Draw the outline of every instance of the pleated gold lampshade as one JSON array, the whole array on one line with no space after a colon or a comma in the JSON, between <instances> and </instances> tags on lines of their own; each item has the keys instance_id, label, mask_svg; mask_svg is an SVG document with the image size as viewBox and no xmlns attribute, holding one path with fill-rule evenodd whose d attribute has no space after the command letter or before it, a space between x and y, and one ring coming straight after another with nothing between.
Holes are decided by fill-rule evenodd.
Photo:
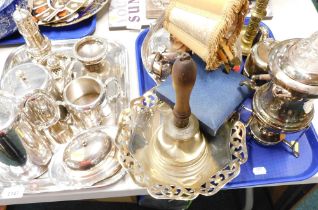
<instances>
[{"instance_id":1,"label":"pleated gold lampshade","mask_svg":"<svg viewBox=\"0 0 318 210\"><path fill-rule=\"evenodd\" d=\"M195 53L203 59L207 64L206 68L211 71L224 63L224 56L228 57L231 61L231 54L235 55L234 45L240 33L248 7L248 0L171 0L166 12L164 27L175 37L188 47Z\"/></svg>"}]
</instances>

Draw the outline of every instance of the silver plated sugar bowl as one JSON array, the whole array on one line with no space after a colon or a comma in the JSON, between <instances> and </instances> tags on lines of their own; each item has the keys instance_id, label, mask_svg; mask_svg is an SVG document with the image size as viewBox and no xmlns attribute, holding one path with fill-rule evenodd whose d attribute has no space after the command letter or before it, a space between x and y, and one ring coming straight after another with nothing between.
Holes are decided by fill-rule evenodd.
<instances>
[{"instance_id":1,"label":"silver plated sugar bowl","mask_svg":"<svg viewBox=\"0 0 318 210\"><path fill-rule=\"evenodd\" d=\"M23 99L24 96L33 92L34 90L39 89L43 90L51 94L55 97L57 97L54 90L55 90L54 84L52 80L52 76L44 66L32 63L25 63L16 66L6 72L1 79L1 89L9 92L19 99Z\"/></svg>"},{"instance_id":2,"label":"silver plated sugar bowl","mask_svg":"<svg viewBox=\"0 0 318 210\"><path fill-rule=\"evenodd\" d=\"M49 175L53 182L59 185L71 185L80 187L91 186L103 180L107 180L108 178L109 183L117 181L125 174L122 169L116 158L117 151L113 142L117 132L117 128L113 126L107 126L105 127L100 127L84 131L73 138L71 142L62 149L55 157L50 165Z\"/></svg>"},{"instance_id":3,"label":"silver plated sugar bowl","mask_svg":"<svg viewBox=\"0 0 318 210\"><path fill-rule=\"evenodd\" d=\"M47 170L47 166L51 159L52 153L45 141L41 140L42 138L28 123L21 119L17 102L14 96L1 90L0 97L0 162L2 163L0 167L4 168L7 174L2 174L6 181L23 180L30 180L40 176Z\"/></svg>"},{"instance_id":4,"label":"silver plated sugar bowl","mask_svg":"<svg viewBox=\"0 0 318 210\"><path fill-rule=\"evenodd\" d=\"M110 72L108 66L106 59L108 46L104 39L94 36L88 36L81 39L77 42L75 44L73 49L73 53L78 60L85 66L85 70L89 73L98 75L99 77L104 79L108 77Z\"/></svg>"},{"instance_id":5,"label":"silver plated sugar bowl","mask_svg":"<svg viewBox=\"0 0 318 210\"><path fill-rule=\"evenodd\" d=\"M311 37L304 39L292 39L280 42L271 51L269 57L269 65L271 77L271 81L257 88L253 100L253 116L250 122L251 133L257 141L265 145L273 145L283 141L286 143L285 138L287 133L297 132L306 129L310 124L314 115L314 110L313 99L318 98L318 33L314 33Z\"/></svg>"}]
</instances>

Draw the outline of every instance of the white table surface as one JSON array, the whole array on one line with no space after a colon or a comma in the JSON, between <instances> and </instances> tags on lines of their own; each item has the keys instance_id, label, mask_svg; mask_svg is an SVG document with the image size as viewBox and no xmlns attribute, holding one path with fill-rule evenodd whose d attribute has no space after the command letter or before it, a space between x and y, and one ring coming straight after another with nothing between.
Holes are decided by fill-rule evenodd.
<instances>
[{"instance_id":1,"label":"white table surface","mask_svg":"<svg viewBox=\"0 0 318 210\"><path fill-rule=\"evenodd\" d=\"M273 19L264 21L271 29L274 35L277 40L283 40L291 38L301 38L310 36L313 32L318 31L318 14L310 0L273 0L273 11L274 15ZM147 194L146 190L135 185L131 179L126 175L124 179L113 185L108 187L88 190L69 191L52 193L45 193L33 195L26 195L22 198L16 199L0 199L0 204L20 204L25 203L48 202L68 200L92 199L97 198L118 197ZM109 31L108 26L108 22L107 7L99 13L96 30L94 34L98 36L119 41L127 47L129 55L130 81L130 92L132 99L139 96L138 80L135 57L135 41L140 31L129 31L125 30L119 31ZM0 71L1 71L7 56L15 47L0 47ZM313 177L301 182L287 183L280 183L276 185L300 184L318 183L318 174L313 176ZM313 122L315 128L318 129L318 112L316 112ZM318 108L318 102L314 105Z\"/></svg>"}]
</instances>

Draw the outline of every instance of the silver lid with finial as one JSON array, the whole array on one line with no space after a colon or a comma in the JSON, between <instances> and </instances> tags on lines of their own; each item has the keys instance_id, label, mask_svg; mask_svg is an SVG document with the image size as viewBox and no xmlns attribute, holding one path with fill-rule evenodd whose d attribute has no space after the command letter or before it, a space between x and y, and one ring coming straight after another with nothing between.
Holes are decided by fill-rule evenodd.
<instances>
[{"instance_id":1,"label":"silver lid with finial","mask_svg":"<svg viewBox=\"0 0 318 210\"><path fill-rule=\"evenodd\" d=\"M271 50L269 60L269 64L271 73L273 77L274 82L280 85L289 90L303 94L303 97L317 98L318 96L318 31L308 38L302 39L292 39L284 41L278 44Z\"/></svg>"},{"instance_id":2,"label":"silver lid with finial","mask_svg":"<svg viewBox=\"0 0 318 210\"><path fill-rule=\"evenodd\" d=\"M52 78L49 72L42 66L37 64L31 63L27 63L16 66L5 73L1 80L1 89L9 92L19 99L22 99L26 95L31 93L37 89L47 90L51 90L52 86L51 79Z\"/></svg>"}]
</instances>

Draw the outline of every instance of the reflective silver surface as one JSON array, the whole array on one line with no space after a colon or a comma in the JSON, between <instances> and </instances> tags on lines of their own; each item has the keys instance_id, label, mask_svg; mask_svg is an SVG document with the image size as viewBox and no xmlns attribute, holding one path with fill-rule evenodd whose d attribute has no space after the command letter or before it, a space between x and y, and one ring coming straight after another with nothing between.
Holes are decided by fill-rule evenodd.
<instances>
[{"instance_id":1,"label":"reflective silver surface","mask_svg":"<svg viewBox=\"0 0 318 210\"><path fill-rule=\"evenodd\" d=\"M314 107L312 101L304 98L298 98L291 95L287 92L284 96L284 90L282 87L278 86L272 82L269 82L258 89L255 94L253 100L253 107L254 115L260 120L264 123L273 128L278 129L285 132L295 132L303 129L307 127L310 123L313 117L314 111Z\"/></svg>"},{"instance_id":2,"label":"reflective silver surface","mask_svg":"<svg viewBox=\"0 0 318 210\"><path fill-rule=\"evenodd\" d=\"M84 65L90 65L95 64L99 62L106 56L105 54L107 50L107 46L103 39L93 36L87 36L78 41L74 46L74 54L77 58L79 61L83 62Z\"/></svg>"},{"instance_id":3,"label":"reflective silver surface","mask_svg":"<svg viewBox=\"0 0 318 210\"><path fill-rule=\"evenodd\" d=\"M52 192L68 190L73 190L81 188L90 188L106 186L115 182L122 178L125 174L125 170L116 162L112 161L103 163L91 168L99 168L94 175L90 176L91 180L80 183L76 181L65 172L65 164L62 164L65 145L59 145L51 161L49 168L51 175L49 179L48 172L36 179L30 180L28 182L22 181L17 181L1 180L0 187L9 187L18 184L25 186L25 194L45 192ZM105 40L108 46L105 60L109 63L108 67L110 72L113 72L112 77L102 83L106 90L106 94L108 99L106 105L103 110L103 116L102 125L116 125L117 119L119 114L123 108L127 107L129 96L129 77L127 52L123 46L110 40ZM73 78L81 77L87 74L82 63L76 60L73 54L74 43L78 40L68 40L66 41L52 41L52 49L53 53L60 57L67 57L71 59L69 70ZM30 58L27 53L25 46L21 46L13 51L8 57L5 63L4 69L0 71L1 78L12 68L21 64L30 62ZM57 102L63 119L70 123L64 108L64 104ZM113 139L116 135L117 129L116 127L107 134ZM83 129L79 129L75 126L71 126L77 136L78 132L83 132ZM0 167L1 174L0 179L8 172ZM110 176L96 183L102 175L104 178L106 173ZM28 167L28 173L34 173L34 167ZM111 149L107 157L117 154ZM50 104L44 103L48 107L55 107ZM117 166L110 170L109 166ZM44 137L43 133L40 139L42 140ZM83 179L89 178L82 175ZM105 173L104 169L109 169ZM49 116L53 116L52 112ZM51 177L58 177L57 179ZM43 114L47 112L45 110ZM50 131L49 133L55 133Z\"/></svg>"},{"instance_id":4,"label":"reflective silver surface","mask_svg":"<svg viewBox=\"0 0 318 210\"><path fill-rule=\"evenodd\" d=\"M271 49L277 42L276 42L272 39L267 39L265 40L257 43L252 47L251 52L248 56L245 63L243 72L246 76L250 78L254 75L267 74L269 73L269 69L268 65L269 61L269 53Z\"/></svg>"},{"instance_id":5,"label":"reflective silver surface","mask_svg":"<svg viewBox=\"0 0 318 210\"><path fill-rule=\"evenodd\" d=\"M72 81L66 86L64 90L63 97L65 104L69 111L72 115L74 123L79 127L85 128L89 128L101 125L104 116L103 111L104 107L109 105L120 97L120 90L118 82L116 78L111 78L103 85L101 81L92 77L84 76L76 79ZM113 86L109 85L112 83L116 84Z\"/></svg>"},{"instance_id":6,"label":"reflective silver surface","mask_svg":"<svg viewBox=\"0 0 318 210\"><path fill-rule=\"evenodd\" d=\"M110 152L112 144L110 137L104 133L98 131L94 132L89 131L89 133L84 134L80 136L75 137L73 141L65 148L63 157L63 161L66 167L74 171L82 171L89 170L95 167L103 161L107 156Z\"/></svg>"},{"instance_id":7,"label":"reflective silver surface","mask_svg":"<svg viewBox=\"0 0 318 210\"><path fill-rule=\"evenodd\" d=\"M74 75L73 74L72 69L75 63L75 62L70 56L64 55L60 53L52 53L48 59L47 58L46 66L47 68L50 72L53 78L54 87L55 87L54 93L57 97L57 99L62 99L63 91L66 85L72 80Z\"/></svg>"},{"instance_id":8,"label":"reflective silver surface","mask_svg":"<svg viewBox=\"0 0 318 210\"><path fill-rule=\"evenodd\" d=\"M115 122L121 110L122 109L127 107L130 95L129 87L130 83L129 80L129 76L128 55L126 49L120 44L111 40L104 39L107 43L108 47L105 59L109 64L108 67L113 76L118 81L118 85L112 78L107 85L112 87L107 88L109 93L108 96L111 101L113 97L118 98L110 104L112 110L111 115L113 115ZM73 49L74 45L78 40L68 40L64 41L52 41L52 49L53 53L61 54L65 56L69 56L72 60L74 62L70 70L74 78L77 78L86 75L85 68L81 62L76 61L73 53ZM0 69L0 75L1 81L10 69L18 65L31 62L29 56L28 58L25 45L15 49L8 57L5 63L3 70ZM108 116L110 111L106 111ZM35 75L40 76L40 73Z\"/></svg>"},{"instance_id":9,"label":"reflective silver surface","mask_svg":"<svg viewBox=\"0 0 318 210\"><path fill-rule=\"evenodd\" d=\"M118 127L110 126L106 126L92 129L81 133L74 137L71 142L62 149L54 158L50 166L49 175L50 177L56 185L70 185L74 188L91 186L106 179L113 180L107 184L113 183L119 180L123 176L117 176L117 174L122 174L122 168L116 158L116 149L113 142Z\"/></svg>"},{"instance_id":10,"label":"reflective silver surface","mask_svg":"<svg viewBox=\"0 0 318 210\"><path fill-rule=\"evenodd\" d=\"M109 53L117 53L112 51L114 50L108 41L102 38L95 36L88 36L81 39L76 42L73 48L73 53L76 58L82 63L85 68L86 75L97 78L105 82L108 78L113 77L117 77L118 71L115 69L113 69L113 62L112 57L109 56Z\"/></svg>"},{"instance_id":11,"label":"reflective silver surface","mask_svg":"<svg viewBox=\"0 0 318 210\"><path fill-rule=\"evenodd\" d=\"M40 176L46 171L49 162L52 156L52 153L49 147L36 131L31 128L29 124L21 119L20 113L14 96L2 91L0 94L0 154L1 169L7 171L1 175L5 181L18 180L30 180Z\"/></svg>"},{"instance_id":12,"label":"reflective silver surface","mask_svg":"<svg viewBox=\"0 0 318 210\"><path fill-rule=\"evenodd\" d=\"M295 95L298 94L302 97L313 98L317 98L318 88L317 83L318 85L318 72L316 71L317 67L317 48L318 32L307 39L293 39L284 41L275 46L271 52L270 57L270 67L274 82L280 85Z\"/></svg>"},{"instance_id":13,"label":"reflective silver surface","mask_svg":"<svg viewBox=\"0 0 318 210\"><path fill-rule=\"evenodd\" d=\"M28 95L22 105L23 119L27 120L33 128L43 134L48 140L53 151L57 151L56 150L59 144L67 143L71 139L73 135L73 131L70 126L66 119L69 116L64 116L63 109L59 104L59 103L55 101L53 97L49 95L45 92L41 90L35 90L32 94Z\"/></svg>"},{"instance_id":14,"label":"reflective silver surface","mask_svg":"<svg viewBox=\"0 0 318 210\"><path fill-rule=\"evenodd\" d=\"M36 21L31 14L27 9L23 9L18 7L13 14L13 18L17 26L20 33L23 37L26 43L27 48L27 52L28 52L30 57L39 63L43 63L44 62L51 51L51 43L49 39L40 32L38 25Z\"/></svg>"},{"instance_id":15,"label":"reflective silver surface","mask_svg":"<svg viewBox=\"0 0 318 210\"><path fill-rule=\"evenodd\" d=\"M156 83L159 83L165 80L171 73L172 66L178 55L184 52L189 50L187 47L177 40L172 37L168 31L163 28L164 13L158 19L155 25L151 26L142 44L141 49L141 53L142 61L144 66L151 78L153 78Z\"/></svg>"},{"instance_id":16,"label":"reflective silver surface","mask_svg":"<svg viewBox=\"0 0 318 210\"><path fill-rule=\"evenodd\" d=\"M318 58L317 60L318 54L318 31L309 37L310 38L302 39L295 43L285 43L285 46L275 52L276 56L272 54L271 61L277 64L281 69L284 73L294 80L310 86L318 86ZM282 55L283 52L286 52L286 54Z\"/></svg>"},{"instance_id":17,"label":"reflective silver surface","mask_svg":"<svg viewBox=\"0 0 318 210\"><path fill-rule=\"evenodd\" d=\"M271 76L271 81L259 87L254 87L256 90L253 100L253 118L250 125L251 132L257 141L265 145L272 145L286 141L285 136L288 133L300 131L306 129L310 124L314 115L314 108L313 99L318 98L318 74L318 33L314 33L311 37L304 39L293 39L280 42L273 47L269 54L269 72ZM293 149L294 154L296 154Z\"/></svg>"},{"instance_id":18,"label":"reflective silver surface","mask_svg":"<svg viewBox=\"0 0 318 210\"><path fill-rule=\"evenodd\" d=\"M11 69L6 71L6 73L2 76L0 81L1 83L1 89L9 92L19 99L21 99L28 94L32 93L34 90L39 89L45 90L49 92L54 89L53 85L51 81L52 77L48 70L43 66L37 64L31 63L24 63L16 66Z\"/></svg>"}]
</instances>

